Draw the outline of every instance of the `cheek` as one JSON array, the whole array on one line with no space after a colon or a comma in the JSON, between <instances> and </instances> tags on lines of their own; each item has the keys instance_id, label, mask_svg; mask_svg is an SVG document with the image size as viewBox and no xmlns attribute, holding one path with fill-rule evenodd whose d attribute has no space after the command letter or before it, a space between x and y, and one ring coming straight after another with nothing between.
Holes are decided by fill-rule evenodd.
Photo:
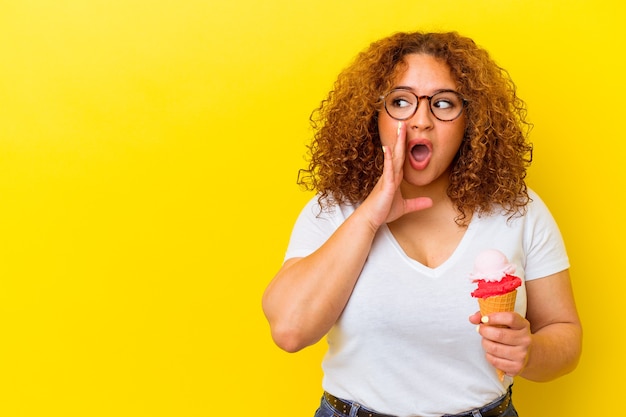
<instances>
[{"instance_id":1,"label":"cheek","mask_svg":"<svg viewBox=\"0 0 626 417\"><path fill-rule=\"evenodd\" d=\"M446 135L449 139L450 145L456 148L460 147L465 135L465 124L464 120L459 120L459 123L451 126Z\"/></svg>"},{"instance_id":2,"label":"cheek","mask_svg":"<svg viewBox=\"0 0 626 417\"><path fill-rule=\"evenodd\" d=\"M393 143L397 135L398 121L395 120L388 116L385 112L380 112L378 119L378 129L380 138L383 145L388 145Z\"/></svg>"}]
</instances>

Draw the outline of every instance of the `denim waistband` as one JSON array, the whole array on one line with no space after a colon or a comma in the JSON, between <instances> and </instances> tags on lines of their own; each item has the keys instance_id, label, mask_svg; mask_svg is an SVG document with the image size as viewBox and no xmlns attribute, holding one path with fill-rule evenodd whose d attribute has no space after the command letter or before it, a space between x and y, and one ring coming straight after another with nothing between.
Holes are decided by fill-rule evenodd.
<instances>
[{"instance_id":1,"label":"denim waistband","mask_svg":"<svg viewBox=\"0 0 626 417\"><path fill-rule=\"evenodd\" d=\"M505 394L493 401L481 407L457 414L446 414L441 417L504 417L506 412L511 405L511 401L512 391L510 385ZM387 414L382 414L366 408L355 402L350 401L338 398L327 392L324 392L324 398L327 403L339 413L346 416L365 417L395 417Z\"/></svg>"}]
</instances>

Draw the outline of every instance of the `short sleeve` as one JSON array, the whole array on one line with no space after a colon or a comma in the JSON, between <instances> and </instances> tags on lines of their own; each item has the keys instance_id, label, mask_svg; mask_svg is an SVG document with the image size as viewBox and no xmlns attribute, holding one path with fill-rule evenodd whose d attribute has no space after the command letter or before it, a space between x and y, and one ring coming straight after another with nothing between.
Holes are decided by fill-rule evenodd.
<instances>
[{"instance_id":1,"label":"short sleeve","mask_svg":"<svg viewBox=\"0 0 626 417\"><path fill-rule=\"evenodd\" d=\"M304 257L309 255L315 251L324 244L337 229L354 210L353 206L333 205L323 210L319 206L317 197L313 197L304 207L298 217L293 228L289 243L284 260L296 257Z\"/></svg>"},{"instance_id":2,"label":"short sleeve","mask_svg":"<svg viewBox=\"0 0 626 417\"><path fill-rule=\"evenodd\" d=\"M525 217L526 221L524 240L524 244L526 251L525 279L530 280L545 277L569 268L570 265L564 242L560 231L556 222L546 205L536 193L530 191L529 194L532 200L528 207L528 211Z\"/></svg>"}]
</instances>

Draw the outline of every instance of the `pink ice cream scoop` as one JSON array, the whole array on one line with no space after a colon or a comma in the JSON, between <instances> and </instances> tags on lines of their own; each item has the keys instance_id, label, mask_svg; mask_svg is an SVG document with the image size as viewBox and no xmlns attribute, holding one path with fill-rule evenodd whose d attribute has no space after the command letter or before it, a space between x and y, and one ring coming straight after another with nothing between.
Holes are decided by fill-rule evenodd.
<instances>
[{"instance_id":1,"label":"pink ice cream scoop","mask_svg":"<svg viewBox=\"0 0 626 417\"><path fill-rule=\"evenodd\" d=\"M480 253L475 260L474 269L470 276L471 279L478 284L477 289L470 294L476 298L486 298L511 292L521 285L521 279L514 275L516 268L514 264L509 263L508 259L501 251L494 249L489 249Z\"/></svg>"}]
</instances>

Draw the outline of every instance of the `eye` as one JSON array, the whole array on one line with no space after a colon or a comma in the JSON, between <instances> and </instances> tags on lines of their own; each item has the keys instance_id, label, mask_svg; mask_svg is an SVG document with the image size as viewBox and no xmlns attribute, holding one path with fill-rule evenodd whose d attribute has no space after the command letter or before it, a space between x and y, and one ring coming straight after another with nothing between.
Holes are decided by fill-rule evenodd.
<instances>
[{"instance_id":1,"label":"eye","mask_svg":"<svg viewBox=\"0 0 626 417\"><path fill-rule=\"evenodd\" d=\"M440 99L433 103L433 106L437 108L444 109L448 109L454 107L454 104L448 100L442 99Z\"/></svg>"},{"instance_id":2,"label":"eye","mask_svg":"<svg viewBox=\"0 0 626 417\"><path fill-rule=\"evenodd\" d=\"M435 95L432 100L432 104L433 108L443 110L453 110L457 108L461 105L461 99L455 94L451 92L444 92Z\"/></svg>"},{"instance_id":3,"label":"eye","mask_svg":"<svg viewBox=\"0 0 626 417\"><path fill-rule=\"evenodd\" d=\"M392 101L392 106L396 107L401 108L407 107L411 105L406 99L402 98L397 98Z\"/></svg>"},{"instance_id":4,"label":"eye","mask_svg":"<svg viewBox=\"0 0 626 417\"><path fill-rule=\"evenodd\" d=\"M405 92L398 91L389 95L387 99L387 103L390 107L401 109L408 108L413 106L415 101L415 97L410 94Z\"/></svg>"}]
</instances>

